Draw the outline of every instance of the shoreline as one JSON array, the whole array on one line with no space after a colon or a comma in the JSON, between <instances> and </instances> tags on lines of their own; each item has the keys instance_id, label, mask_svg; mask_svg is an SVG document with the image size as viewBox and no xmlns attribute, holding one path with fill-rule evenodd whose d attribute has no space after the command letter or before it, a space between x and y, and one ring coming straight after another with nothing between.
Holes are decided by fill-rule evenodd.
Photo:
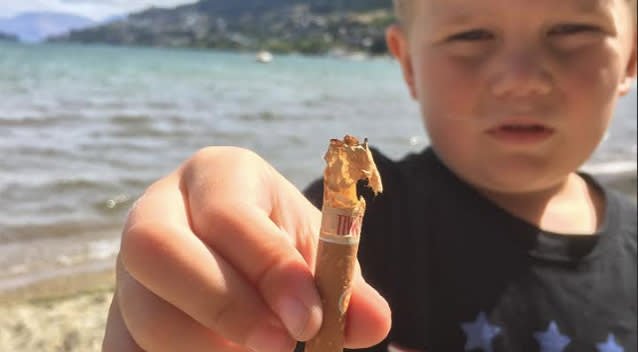
<instances>
[{"instance_id":1,"label":"shoreline","mask_svg":"<svg viewBox=\"0 0 638 352\"><path fill-rule=\"evenodd\" d=\"M0 306L41 301L64 299L78 295L95 292L112 291L115 286L115 272L114 268L108 267L103 267L99 269L91 271L75 271L71 274L50 277L42 280L31 281L27 284L14 287L0 291Z\"/></svg>"}]
</instances>

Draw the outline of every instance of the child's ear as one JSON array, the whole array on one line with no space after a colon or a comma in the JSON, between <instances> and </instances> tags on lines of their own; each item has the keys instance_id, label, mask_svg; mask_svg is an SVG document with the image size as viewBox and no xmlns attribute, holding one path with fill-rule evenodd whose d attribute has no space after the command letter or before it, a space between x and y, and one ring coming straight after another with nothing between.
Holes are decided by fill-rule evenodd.
<instances>
[{"instance_id":1,"label":"child's ear","mask_svg":"<svg viewBox=\"0 0 638 352\"><path fill-rule=\"evenodd\" d=\"M619 94L623 96L627 94L631 91L635 78L636 80L637 72L638 68L637 67L638 63L637 44L638 37L636 32L634 32L634 35L632 47L632 51L628 61L626 69L625 76L619 87Z\"/></svg>"},{"instance_id":2,"label":"child's ear","mask_svg":"<svg viewBox=\"0 0 638 352\"><path fill-rule=\"evenodd\" d=\"M392 54L400 63L405 81L408 86L410 93L413 99L417 99L415 86L414 73L411 60L407 38L402 28L398 25L392 25L386 29L386 39L387 45Z\"/></svg>"}]
</instances>

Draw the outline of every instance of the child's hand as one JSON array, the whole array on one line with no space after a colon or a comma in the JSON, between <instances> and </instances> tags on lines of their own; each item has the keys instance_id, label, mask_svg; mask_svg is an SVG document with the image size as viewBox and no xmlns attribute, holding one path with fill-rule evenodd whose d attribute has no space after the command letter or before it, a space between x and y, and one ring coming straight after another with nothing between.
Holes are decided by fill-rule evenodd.
<instances>
[{"instance_id":1,"label":"child's hand","mask_svg":"<svg viewBox=\"0 0 638 352\"><path fill-rule=\"evenodd\" d=\"M288 182L269 165L255 154L239 148L205 148L171 174L153 184L137 202L130 214L122 236L122 245L117 265L117 288L109 315L103 347L103 352L120 352L139 351L156 352L245 351L281 352L294 350L295 340L308 340L318 331L322 317L320 302L312 276L321 213L313 206ZM390 310L384 299L357 274L348 315L347 346L353 348L366 347L380 342L388 332L390 324Z\"/></svg>"}]
</instances>

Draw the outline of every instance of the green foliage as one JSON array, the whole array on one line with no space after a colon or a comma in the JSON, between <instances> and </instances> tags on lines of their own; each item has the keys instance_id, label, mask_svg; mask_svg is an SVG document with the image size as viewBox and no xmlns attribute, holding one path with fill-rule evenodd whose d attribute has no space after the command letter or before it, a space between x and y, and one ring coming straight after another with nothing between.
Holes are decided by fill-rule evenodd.
<instances>
[{"instance_id":1,"label":"green foliage","mask_svg":"<svg viewBox=\"0 0 638 352\"><path fill-rule=\"evenodd\" d=\"M290 42L276 38L272 38L267 40L263 43L262 48L269 51L277 53L289 53L294 52L295 48L292 42Z\"/></svg>"},{"instance_id":2,"label":"green foliage","mask_svg":"<svg viewBox=\"0 0 638 352\"><path fill-rule=\"evenodd\" d=\"M323 54L335 47L343 49L381 54L387 52L384 40L384 31L387 25L395 21L391 0L218 0L202 0L194 4L185 5L172 9L153 8L130 16L125 20L98 27L75 31L57 40L116 44L212 48L236 50L255 50L264 49L279 53L300 52L306 54Z\"/></svg>"},{"instance_id":3,"label":"green foliage","mask_svg":"<svg viewBox=\"0 0 638 352\"><path fill-rule=\"evenodd\" d=\"M370 22L370 26L380 28L385 28L392 24L393 24L397 22L397 18L396 17L392 12L388 12L388 13L382 16L377 17Z\"/></svg>"},{"instance_id":4,"label":"green foliage","mask_svg":"<svg viewBox=\"0 0 638 352\"><path fill-rule=\"evenodd\" d=\"M296 50L303 54L322 54L327 52L331 48L322 38L312 37L307 37L302 39L301 39L294 43Z\"/></svg>"}]
</instances>

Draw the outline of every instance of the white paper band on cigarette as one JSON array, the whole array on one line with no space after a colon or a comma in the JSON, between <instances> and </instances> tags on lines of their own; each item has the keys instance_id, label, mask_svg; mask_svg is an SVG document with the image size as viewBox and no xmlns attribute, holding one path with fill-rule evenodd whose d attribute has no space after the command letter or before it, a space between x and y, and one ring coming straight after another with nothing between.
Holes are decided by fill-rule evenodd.
<instances>
[{"instance_id":1,"label":"white paper band on cigarette","mask_svg":"<svg viewBox=\"0 0 638 352\"><path fill-rule=\"evenodd\" d=\"M359 243L364 210L360 208L352 209L335 208L324 205L322 209L322 220L320 234L320 240L332 243L348 245L353 245Z\"/></svg>"}]
</instances>

